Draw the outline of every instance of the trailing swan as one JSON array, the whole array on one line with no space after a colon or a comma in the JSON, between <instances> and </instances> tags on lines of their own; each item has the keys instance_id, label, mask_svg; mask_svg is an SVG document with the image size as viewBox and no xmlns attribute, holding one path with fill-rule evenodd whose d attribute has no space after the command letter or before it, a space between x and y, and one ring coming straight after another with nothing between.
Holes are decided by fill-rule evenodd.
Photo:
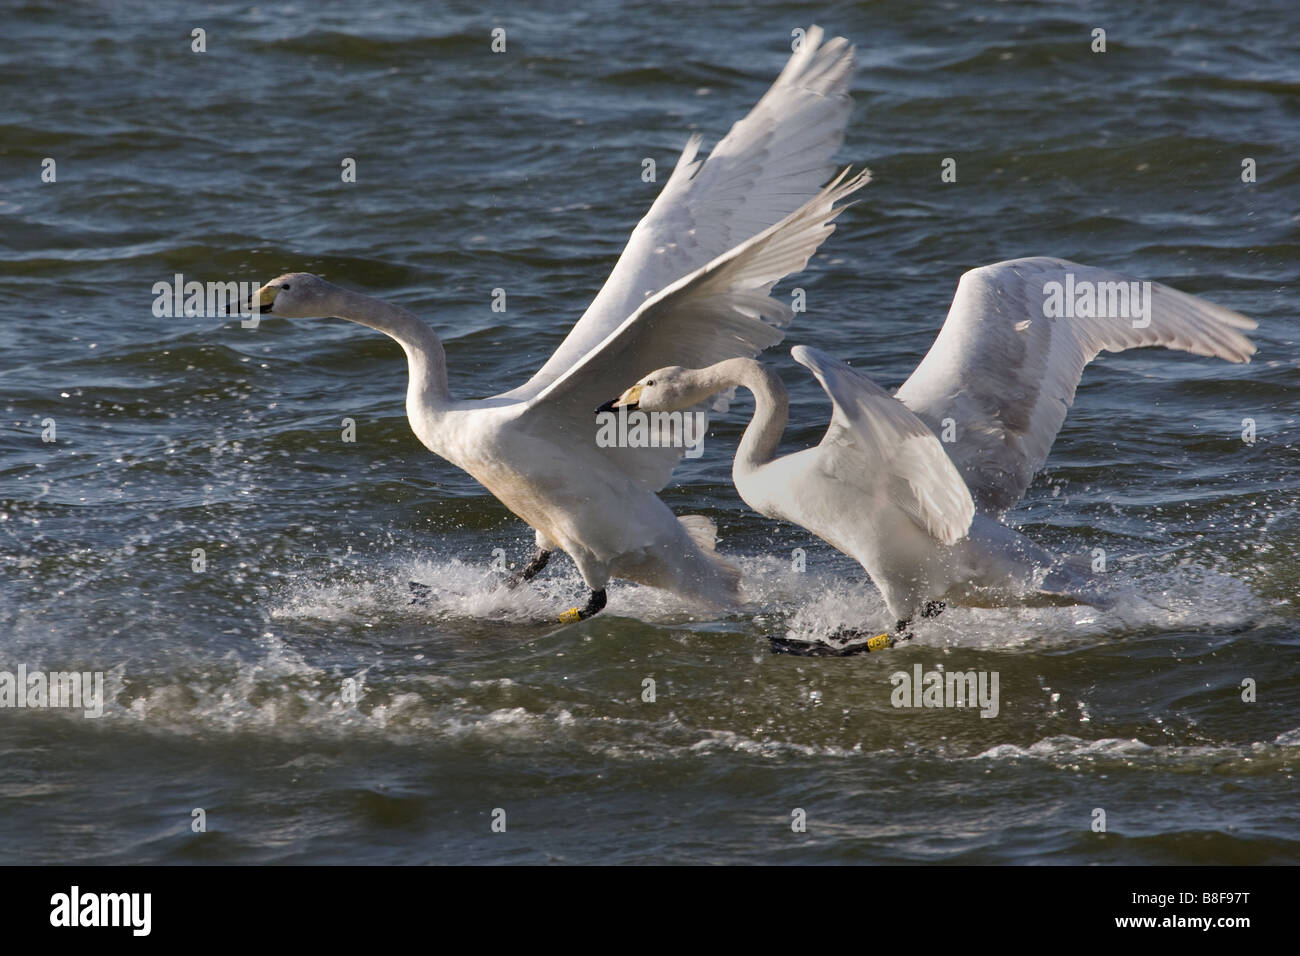
<instances>
[{"instance_id":1,"label":"trailing swan","mask_svg":"<svg viewBox=\"0 0 1300 956\"><path fill-rule=\"evenodd\" d=\"M667 367L650 373L601 409L624 407L650 412L693 407L718 392L741 386L755 394L755 413L737 449L732 478L741 497L759 513L802 526L861 563L880 590L902 634L915 613L937 614L945 600L1012 601L1027 590L1066 595L1086 603L1107 604L1092 582L998 519L1022 497L1033 475L1041 469L1073 399L1084 367L1099 353L1154 345L1239 362L1248 362L1256 347L1238 330L1255 328L1252 319L1157 283L1137 283L1128 276L1040 256L1007 261L969 271L962 277L945 323L926 357L893 397L855 370L814 348L795 346L792 357L810 369L831 399L834 413L820 445L783 457L775 456L788 416L787 392L776 373L747 358L729 359L702 369ZM890 645L889 635L875 635L873 648ZM1128 307L1114 309L1122 283ZM1092 304L1085 308L1084 290L1091 290ZM866 645L840 641L854 651Z\"/></svg>"}]
</instances>

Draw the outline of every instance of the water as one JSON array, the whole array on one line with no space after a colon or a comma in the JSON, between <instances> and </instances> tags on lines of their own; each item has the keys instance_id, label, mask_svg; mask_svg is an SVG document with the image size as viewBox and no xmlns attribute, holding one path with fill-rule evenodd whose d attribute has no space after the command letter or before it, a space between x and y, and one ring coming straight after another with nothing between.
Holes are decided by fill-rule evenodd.
<instances>
[{"instance_id":1,"label":"water","mask_svg":"<svg viewBox=\"0 0 1300 956\"><path fill-rule=\"evenodd\" d=\"M108 699L99 720L63 711L0 710L0 860L7 862L679 862L1256 863L1300 860L1295 768L1300 752L1300 476L1295 297L1300 268L1300 45L1295 5L1275 0L1234 16L1205 1L1158 8L1027 3L829 5L816 19L859 44L854 117L841 160L871 166L876 178L798 283L810 300L783 347L766 354L793 390L791 451L819 440L829 405L787 346L813 343L895 388L929 347L963 270L1017 255L1052 254L1164 281L1257 318L1256 361L1244 367L1160 351L1104 356L1088 370L1048 466L1009 520L1048 548L1085 555L1100 547L1131 596L1107 613L1085 608L951 609L889 653L829 661L769 655L766 635L886 622L884 605L857 565L802 532L747 511L729 483L730 456L751 406L740 399L663 496L678 513L707 513L748 573L750 604L727 619L700 619L669 595L616 583L606 614L559 632L530 623L581 598L581 580L562 557L532 587L505 594L488 571L494 547L524 560L532 534L470 478L421 449L405 424L401 351L386 338L346 322L267 319L254 331L233 322L152 316L152 284L172 277L256 281L300 269L399 303L427 318L445 338L455 393L486 396L525 380L592 298L655 189L639 178L646 155L666 173L690 130L715 143L776 77L806 9L776 2L715 7L517 5L488 18L466 5L438 14L378 0L367 4L215 5L202 16L152 3L15 5L2 26L0 125L0 409L0 669L105 671ZM890 674L917 665L999 673L1000 713L892 708ZM436 587L430 609L407 606L410 578ZM508 53L488 52L494 25L507 27ZM940 160L957 158L958 183L939 183ZM208 53L190 52L192 28L206 28ZM493 288L508 289L509 312L490 311ZM1240 182L1242 158L1257 160L1258 183ZM357 159L358 182L340 183L340 162ZM1108 30L1108 53L1088 51L1097 26ZM57 183L39 182L45 156L57 159ZM1242 703L1242 679L1257 681L1257 702ZM806 549L807 573L792 571L792 549ZM507 833L491 833L494 808L506 811ZM1241 441L1242 419L1255 419L1258 441ZM356 443L341 442L342 419L356 421ZM207 833L191 832L193 809L206 811ZM57 443L40 441L45 418L56 420Z\"/></svg>"}]
</instances>

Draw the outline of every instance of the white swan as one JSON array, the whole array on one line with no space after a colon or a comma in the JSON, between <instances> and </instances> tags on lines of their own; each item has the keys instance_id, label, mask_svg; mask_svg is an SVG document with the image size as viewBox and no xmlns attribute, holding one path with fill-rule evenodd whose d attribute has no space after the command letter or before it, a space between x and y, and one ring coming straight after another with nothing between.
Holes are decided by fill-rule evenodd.
<instances>
[{"instance_id":1,"label":"white swan","mask_svg":"<svg viewBox=\"0 0 1300 956\"><path fill-rule=\"evenodd\" d=\"M585 607L566 611L561 620L583 619L605 607L605 585L612 575L674 591L715 608L731 605L737 593L739 571L714 552L714 524L702 516L675 517L657 496L684 451L681 447L598 448L592 408L645 371L666 364L705 364L733 356L751 356L781 340L793 311L768 293L787 274L801 270L834 227L840 201L869 181L867 171L847 179L847 170L824 188L849 115L853 48L841 37L822 44L822 32L813 26L770 90L703 161L695 159L701 137L692 135L658 198L638 225L601 291L546 364L526 384L493 398L457 401L449 393L443 346L428 325L402 308L334 286L311 274L291 273L270 281L255 294L261 312L296 318L337 317L367 325L394 338L405 351L410 375L405 408L414 433L427 448L468 472L536 531L537 553L512 584L536 575L556 547L570 554L592 594Z\"/></svg>"},{"instance_id":2,"label":"white swan","mask_svg":"<svg viewBox=\"0 0 1300 956\"><path fill-rule=\"evenodd\" d=\"M1110 289L1144 293L1129 277L1052 258L1026 258L981 267L963 275L946 320L929 353L893 397L858 372L815 349L796 345L791 355L812 371L834 404L830 425L819 446L779 458L775 454L787 421L787 392L776 374L748 358L731 359L703 369L665 368L650 373L607 406L663 412L693 406L718 391L742 385L755 395L755 413L737 449L732 478L741 497L757 512L802 526L861 563L877 585L903 634L914 613L938 613L942 601L969 598L1004 603L1033 590L1106 605L1093 583L997 519L1020 498L1044 462L1073 398L1084 366L1100 352L1156 345L1237 362L1248 362L1256 347L1237 330L1255 328L1252 319L1156 283L1147 284L1149 313L1134 317L1047 317L1076 303L1061 298L1067 290L1102 289L1110 313ZM868 643L840 641L851 651L890 645L889 635L875 635Z\"/></svg>"}]
</instances>

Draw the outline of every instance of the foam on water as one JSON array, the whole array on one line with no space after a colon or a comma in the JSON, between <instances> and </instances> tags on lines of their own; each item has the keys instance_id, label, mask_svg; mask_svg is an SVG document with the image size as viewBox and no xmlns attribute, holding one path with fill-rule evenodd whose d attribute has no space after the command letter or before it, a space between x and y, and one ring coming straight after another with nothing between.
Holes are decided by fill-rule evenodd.
<instances>
[{"instance_id":1,"label":"foam on water","mask_svg":"<svg viewBox=\"0 0 1300 956\"><path fill-rule=\"evenodd\" d=\"M1186 765L1189 770L1201 772L1210 765L1219 773L1276 772L1292 773L1295 761L1300 757L1300 727L1267 740L1237 745L1154 746L1137 739L1105 738L1089 740L1070 735L1054 735L1025 746L1007 743L995 745L968 759L1001 761L1014 760L1038 760L1055 763L1085 762L1094 767L1103 767L1109 763L1120 763L1128 767Z\"/></svg>"},{"instance_id":2,"label":"foam on water","mask_svg":"<svg viewBox=\"0 0 1300 956\"><path fill-rule=\"evenodd\" d=\"M364 565L344 572L289 579L271 603L267 631L215 656L211 649L195 649L188 665L177 670L118 665L108 675L105 719L186 734L206 731L333 734L378 732L395 741L411 736L529 735L588 726L565 698L513 703L521 686L509 677L461 679L416 651L454 637L420 629L419 648L387 643L385 656L371 659L365 646L340 644L342 664L312 663L310 648L294 646L285 639L284 628L321 623L342 627L345 641L380 622L430 622L443 629L490 619L535 642L561 630L549 620L583 587L573 567L560 564L535 581L510 591L501 586L498 575L455 559L426 558ZM1108 612L1085 607L949 608L936 619L917 622L910 646L1035 651L1048 646L1116 640L1132 632L1241 629L1267 618L1270 610L1244 583L1213 569L1184 565L1126 577L1122 600ZM747 629L814 639L839 626L876 626L888 618L882 601L869 581L849 579L837 570L796 572L770 555L742 557L747 605L728 621ZM655 589L617 583L611 590L612 613L630 615L652 625L680 626L692 620L690 607ZM761 741L732 732L696 730L682 746L692 749L762 750L771 745L803 747L803 742ZM986 748L983 757L1038 756L1059 750L1060 740L1051 738L1030 747L1007 743ZM431 587L429 607L412 607L407 581L418 580ZM1082 741L1087 753L1111 752L1128 745L1111 741ZM346 699L342 682L352 680L357 700ZM569 628L555 640L579 639L581 631ZM616 746L601 733L594 742L601 747ZM1297 741L1284 735L1275 744L1293 747Z\"/></svg>"},{"instance_id":3,"label":"foam on water","mask_svg":"<svg viewBox=\"0 0 1300 956\"><path fill-rule=\"evenodd\" d=\"M1106 582L1116 606L1103 610L1087 606L948 607L938 618L915 620L912 629L917 645L995 647L1074 641L1153 629L1230 629L1253 625L1272 616L1268 605L1245 583L1227 573L1183 559L1138 569L1131 564L1112 573ZM545 625L585 594L585 586L571 563L558 559L536 579L513 589L504 588L501 575L455 559L428 557L365 568L321 580L294 580L279 595L270 609L271 620L311 619L354 624L381 614L415 615L446 622L486 620L519 625ZM749 619L762 630L801 640L820 640L841 626L887 631L893 624L881 596L859 568L793 571L788 561L765 555L731 556L743 568L743 602L732 619ZM614 580L609 587L608 616L623 616L664 625L707 622L711 616L668 592ZM412 606L411 580L429 587L423 606Z\"/></svg>"},{"instance_id":4,"label":"foam on water","mask_svg":"<svg viewBox=\"0 0 1300 956\"><path fill-rule=\"evenodd\" d=\"M344 622L359 621L378 613L401 613L447 622L484 620L529 626L556 625L558 613L586 600L587 588L571 562L557 557L540 576L511 590L503 585L503 575L459 560L430 557L386 563L345 576L291 584L272 606L271 617L276 620L313 619ZM656 624L681 624L708 620L714 616L669 592L615 580L608 585L608 615L630 617ZM411 581L429 588L421 594L422 605L412 605Z\"/></svg>"},{"instance_id":5,"label":"foam on water","mask_svg":"<svg viewBox=\"0 0 1300 956\"><path fill-rule=\"evenodd\" d=\"M1130 632L1154 629L1228 629L1252 625L1272 615L1267 605L1245 583L1228 574L1184 561L1174 567L1149 569L1139 572L1131 566L1112 572L1107 591L1117 599L1114 607L1103 610L1084 605L1050 606L976 607L950 606L936 618L914 620L911 630L916 645L989 648L1049 644L1118 637ZM861 571L856 578L837 573L788 572L788 562L758 559L749 563L761 567L764 573L752 575L749 583L755 596L767 600L773 616L784 616L786 637L807 641L823 640L838 628L849 627L878 632L891 630L894 623L879 593Z\"/></svg>"}]
</instances>

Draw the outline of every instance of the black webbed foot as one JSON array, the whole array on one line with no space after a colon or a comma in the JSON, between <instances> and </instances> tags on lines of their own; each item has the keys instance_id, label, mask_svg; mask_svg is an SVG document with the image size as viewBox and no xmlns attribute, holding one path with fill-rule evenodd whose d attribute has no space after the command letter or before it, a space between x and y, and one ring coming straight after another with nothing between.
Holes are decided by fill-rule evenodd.
<instances>
[{"instance_id":1,"label":"black webbed foot","mask_svg":"<svg viewBox=\"0 0 1300 956\"><path fill-rule=\"evenodd\" d=\"M414 581L409 581L408 586L411 596L407 606L413 605L423 607L428 607L431 603L431 595L433 590L430 586Z\"/></svg>"},{"instance_id":2,"label":"black webbed foot","mask_svg":"<svg viewBox=\"0 0 1300 956\"><path fill-rule=\"evenodd\" d=\"M551 551L538 549L529 563L517 573L506 580L504 585L508 589L513 589L522 583L532 579L545 568L551 556Z\"/></svg>"},{"instance_id":3,"label":"black webbed foot","mask_svg":"<svg viewBox=\"0 0 1300 956\"><path fill-rule=\"evenodd\" d=\"M825 641L801 641L778 637L769 637L772 653L785 653L797 656L852 656L880 651L893 647L898 639L887 633L874 634L854 628L841 627L832 632Z\"/></svg>"}]
</instances>

